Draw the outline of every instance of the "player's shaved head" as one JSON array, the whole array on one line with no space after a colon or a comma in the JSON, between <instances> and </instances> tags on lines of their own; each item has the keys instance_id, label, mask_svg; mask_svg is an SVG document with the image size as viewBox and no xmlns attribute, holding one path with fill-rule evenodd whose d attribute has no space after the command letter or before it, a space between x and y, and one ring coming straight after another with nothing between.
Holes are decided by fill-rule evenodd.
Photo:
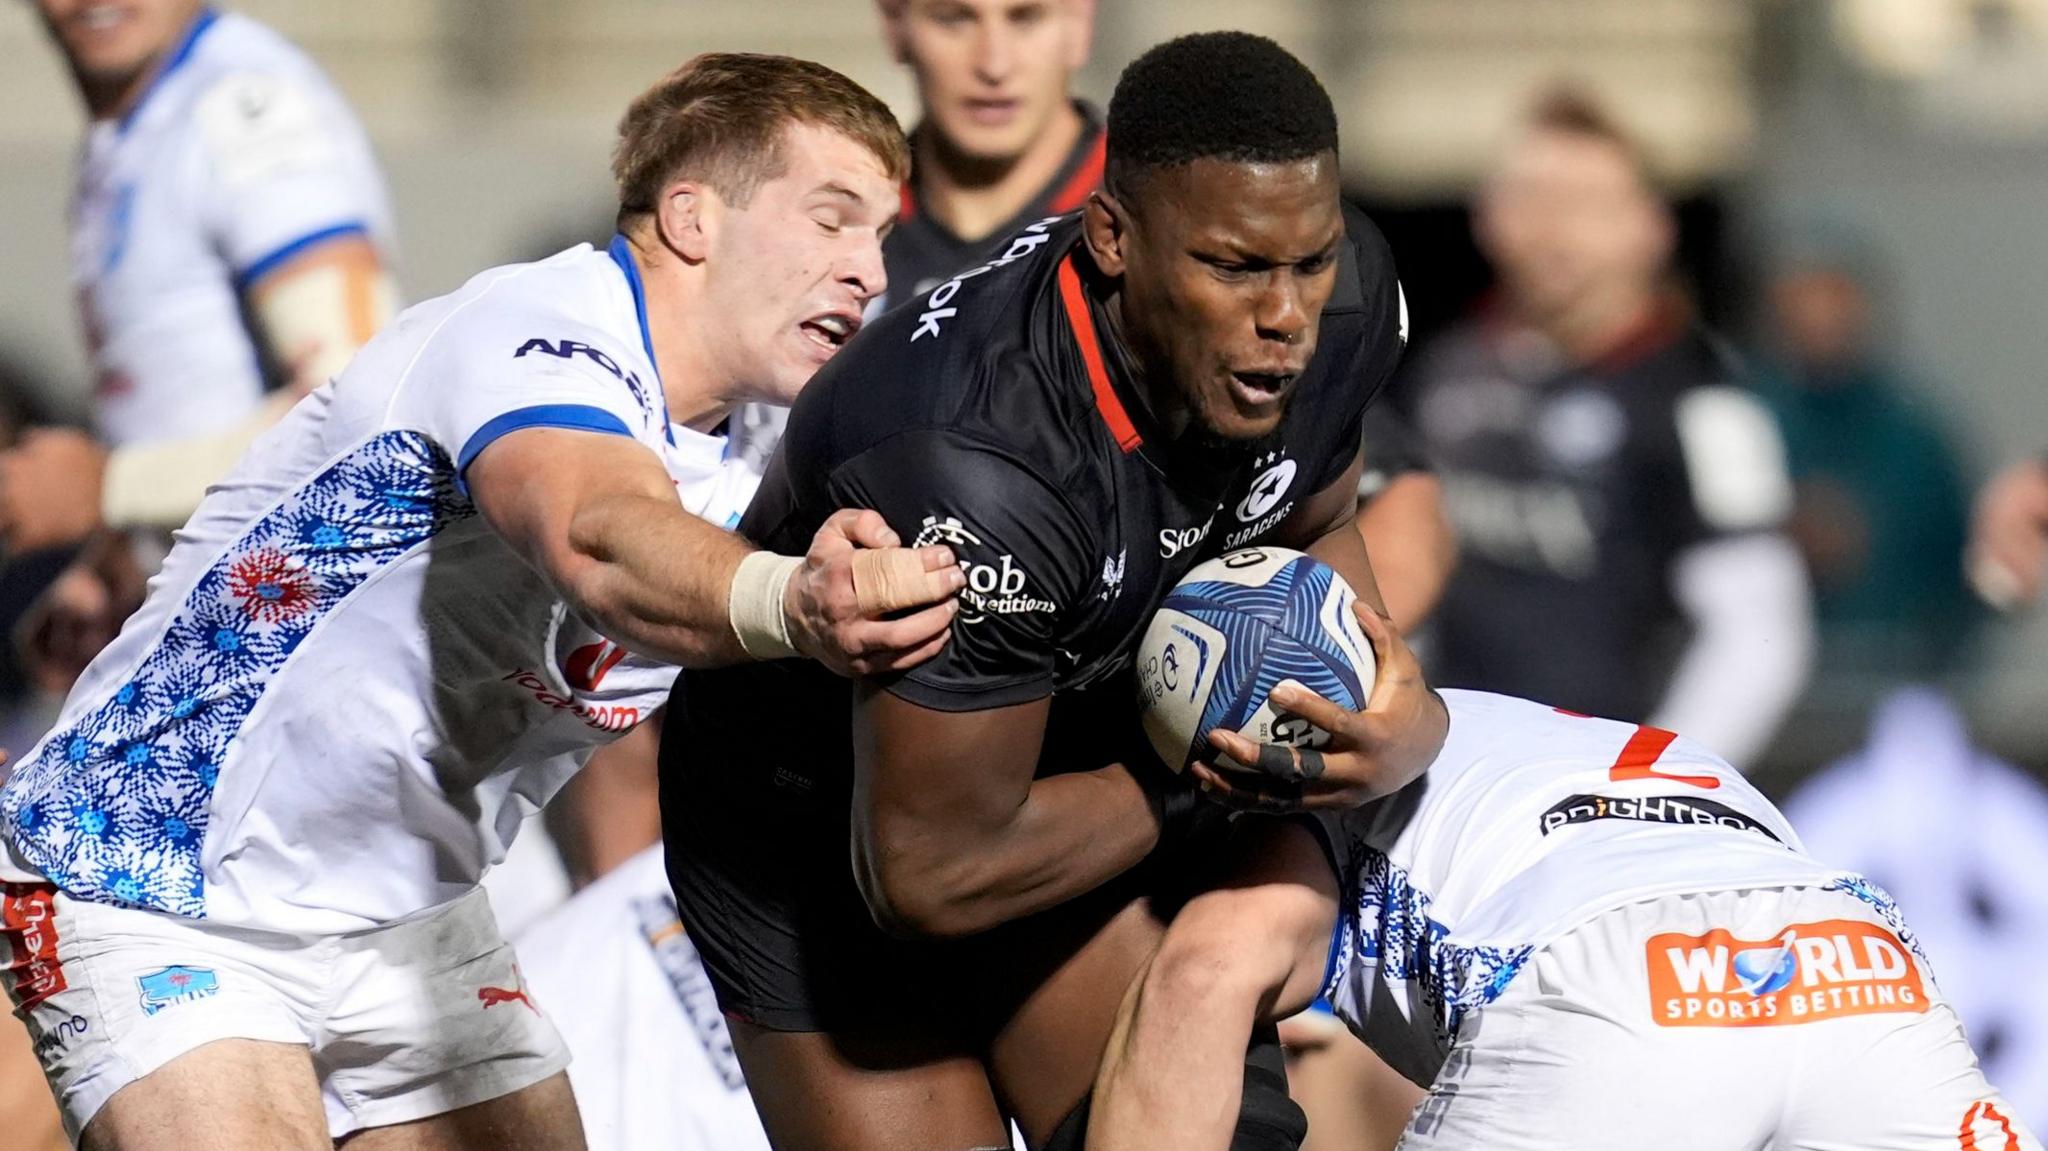
<instances>
[{"instance_id":1,"label":"player's shaved head","mask_svg":"<svg viewBox=\"0 0 2048 1151\"><path fill-rule=\"evenodd\" d=\"M1338 124L1331 100L1312 71L1270 39L1240 32L1211 32L1180 37L1151 49L1125 69L1116 86L1108 112L1107 177L1110 187L1127 191L1134 179L1153 169L1184 165L1202 158L1242 163L1284 163L1337 153Z\"/></svg>"},{"instance_id":2,"label":"player's shaved head","mask_svg":"<svg viewBox=\"0 0 2048 1151\"><path fill-rule=\"evenodd\" d=\"M1246 445L1278 427L1290 393L1314 351L1322 308L1335 286L1338 255L1345 236L1337 167L1337 122L1329 96L1305 66L1271 40L1243 33L1206 33L1169 41L1139 57L1120 77L1108 112L1106 186L1090 199L1084 221L1096 268L1118 281L1116 303L1120 332L1146 369L1148 404L1174 435L1192 431L1206 440Z\"/></svg>"}]
</instances>

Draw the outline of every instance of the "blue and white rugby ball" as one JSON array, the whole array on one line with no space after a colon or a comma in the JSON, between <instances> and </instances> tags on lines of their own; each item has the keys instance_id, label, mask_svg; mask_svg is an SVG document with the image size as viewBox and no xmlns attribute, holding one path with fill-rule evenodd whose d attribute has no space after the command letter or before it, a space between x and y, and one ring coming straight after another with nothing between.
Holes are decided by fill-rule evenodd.
<instances>
[{"instance_id":1,"label":"blue and white rugby ball","mask_svg":"<svg viewBox=\"0 0 2048 1151\"><path fill-rule=\"evenodd\" d=\"M1352 612L1356 594L1332 568L1303 553L1271 546L1238 550L1195 567L1167 596L1141 640L1136 659L1143 706L1143 726L1157 753L1176 772L1194 759L1211 755L1205 733L1219 728L1238 732L1257 743L1320 747L1330 735L1303 718L1274 710L1267 695L1281 683L1294 682L1346 708L1360 710L1370 693L1376 666L1371 644ZM1219 767L1256 772L1215 753L1212 761Z\"/></svg>"}]
</instances>

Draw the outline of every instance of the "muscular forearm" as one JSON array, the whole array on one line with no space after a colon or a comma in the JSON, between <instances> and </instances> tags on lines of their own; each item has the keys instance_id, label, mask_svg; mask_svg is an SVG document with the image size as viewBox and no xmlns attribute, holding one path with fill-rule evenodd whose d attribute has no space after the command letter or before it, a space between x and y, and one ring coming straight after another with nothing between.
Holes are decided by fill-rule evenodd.
<instances>
[{"instance_id":1,"label":"muscular forearm","mask_svg":"<svg viewBox=\"0 0 2048 1151\"><path fill-rule=\"evenodd\" d=\"M1128 769L1115 765L1092 771L1035 779L1011 819L999 826L973 825L892 836L897 829L883 826L880 846L864 868L863 887L876 918L884 927L907 935L954 936L973 934L1053 907L1092 890L1139 862L1157 844L1160 824L1154 802Z\"/></svg>"},{"instance_id":2,"label":"muscular forearm","mask_svg":"<svg viewBox=\"0 0 2048 1151\"><path fill-rule=\"evenodd\" d=\"M713 667L747 659L730 622L728 592L740 561L752 550L743 540L688 513L671 499L631 496L598 501L579 511L570 522L567 542L572 555L563 565L568 575L561 589L571 604L603 633L635 651L687 667Z\"/></svg>"}]
</instances>

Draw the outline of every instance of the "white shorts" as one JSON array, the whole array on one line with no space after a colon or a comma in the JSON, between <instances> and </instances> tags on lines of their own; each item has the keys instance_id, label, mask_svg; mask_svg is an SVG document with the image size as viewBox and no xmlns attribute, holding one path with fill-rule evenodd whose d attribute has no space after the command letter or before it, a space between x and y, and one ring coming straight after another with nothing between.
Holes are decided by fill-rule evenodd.
<instances>
[{"instance_id":1,"label":"white shorts","mask_svg":"<svg viewBox=\"0 0 2048 1151\"><path fill-rule=\"evenodd\" d=\"M0 884L1 982L30 1030L37 1053L73 1140L114 1093L197 1047L228 1038L306 1045L311 1051L332 1136L428 1117L512 1093L564 1070L569 1056L559 1035L526 992L511 948L503 941L481 889L411 920L344 936L298 937L216 926L196 920L75 900L45 884Z\"/></svg>"},{"instance_id":2,"label":"white shorts","mask_svg":"<svg viewBox=\"0 0 2048 1151\"><path fill-rule=\"evenodd\" d=\"M1468 1018L1431 1090L1399 1143L1403 1151L1431 1149L1771 1149L1775 1151L2041 1151L2041 1146L1983 1077L1961 1027L1881 892L1869 902L1841 889L1796 888L1675 895L1606 912L1540 951L1499 997Z\"/></svg>"}]
</instances>

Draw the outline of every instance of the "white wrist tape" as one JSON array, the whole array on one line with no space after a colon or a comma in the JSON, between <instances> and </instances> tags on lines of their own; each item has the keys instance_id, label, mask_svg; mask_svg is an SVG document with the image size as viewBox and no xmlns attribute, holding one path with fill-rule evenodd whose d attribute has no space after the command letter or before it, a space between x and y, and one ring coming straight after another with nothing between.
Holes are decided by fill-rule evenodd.
<instances>
[{"instance_id":1,"label":"white wrist tape","mask_svg":"<svg viewBox=\"0 0 2048 1151\"><path fill-rule=\"evenodd\" d=\"M744 557L735 572L729 590L729 620L743 650L756 661L795 657L800 654L791 641L784 602L787 585L803 561L797 557L786 557L761 550Z\"/></svg>"}]
</instances>

